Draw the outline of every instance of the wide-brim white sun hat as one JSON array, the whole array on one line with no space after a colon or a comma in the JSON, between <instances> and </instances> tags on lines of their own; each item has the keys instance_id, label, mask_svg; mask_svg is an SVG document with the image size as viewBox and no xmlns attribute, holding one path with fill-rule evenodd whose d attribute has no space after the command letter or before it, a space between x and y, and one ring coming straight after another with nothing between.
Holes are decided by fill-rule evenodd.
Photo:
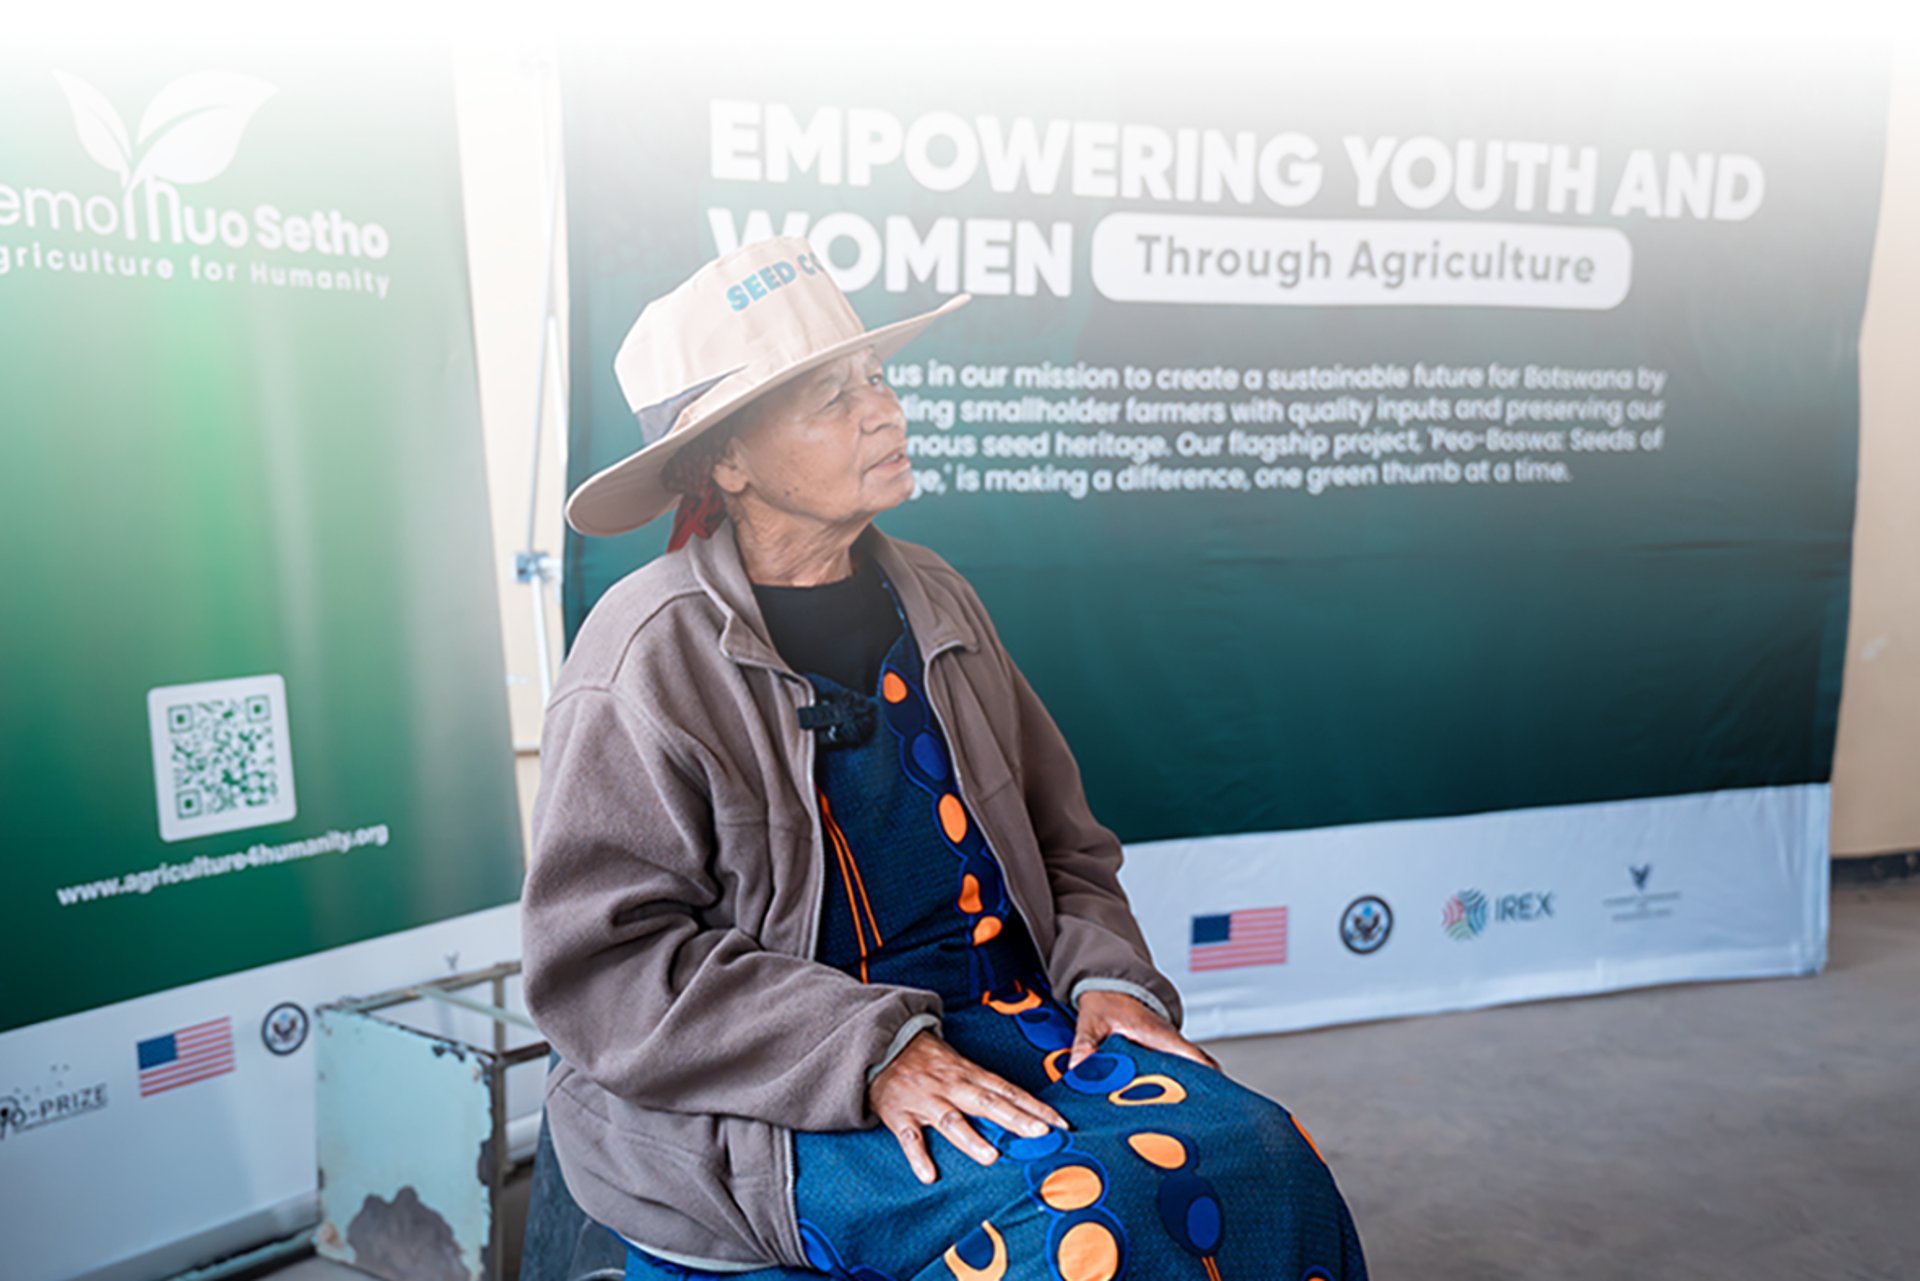
<instances>
[{"instance_id":1,"label":"wide-brim white sun hat","mask_svg":"<svg viewBox=\"0 0 1920 1281\"><path fill-rule=\"evenodd\" d=\"M917 316L868 331L809 243L799 236L779 236L748 244L709 262L670 292L647 305L624 339L613 362L617 381L640 426L643 447L583 480L565 504L566 522L583 535L610 536L641 527L676 505L681 496L661 484L662 469L678 450L756 398L813 369L865 346L883 360L917 336L934 320L965 305L972 297L964 292Z\"/></svg>"}]
</instances>

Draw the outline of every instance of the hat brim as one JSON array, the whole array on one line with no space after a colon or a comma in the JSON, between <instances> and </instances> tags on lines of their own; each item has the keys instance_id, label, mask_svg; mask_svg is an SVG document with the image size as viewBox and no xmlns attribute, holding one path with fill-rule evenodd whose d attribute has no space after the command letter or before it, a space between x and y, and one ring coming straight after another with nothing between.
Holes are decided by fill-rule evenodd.
<instances>
[{"instance_id":1,"label":"hat brim","mask_svg":"<svg viewBox=\"0 0 1920 1281\"><path fill-rule=\"evenodd\" d=\"M761 379L730 387L722 382L713 392L690 405L670 431L655 442L588 477L577 486L565 505L565 521L579 533L590 536L613 536L642 527L676 505L682 496L663 487L659 479L667 462L681 448L747 404L814 369L852 351L871 346L882 360L919 335L931 322L967 304L973 295L961 292L929 312L867 331L829 346L777 370Z\"/></svg>"}]
</instances>

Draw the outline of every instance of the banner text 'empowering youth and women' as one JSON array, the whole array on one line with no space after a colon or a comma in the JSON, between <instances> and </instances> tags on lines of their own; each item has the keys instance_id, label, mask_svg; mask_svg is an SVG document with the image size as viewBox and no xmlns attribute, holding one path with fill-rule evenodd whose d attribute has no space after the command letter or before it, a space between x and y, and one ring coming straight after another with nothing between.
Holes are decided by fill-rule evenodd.
<instances>
[{"instance_id":1,"label":"banner text 'empowering youth and women'","mask_svg":"<svg viewBox=\"0 0 1920 1281\"><path fill-rule=\"evenodd\" d=\"M1631 281L1632 245L1617 227L1568 225L1568 217L1744 222L1762 208L1765 168L1748 154L1627 149L1615 170L1603 175L1600 147L1526 140L1350 135L1339 139L1349 181L1334 193L1358 209L1389 211L1402 217L1309 219L1129 210L1106 214L1091 228L1088 268L1099 294L1115 301L1292 305L1486 305L1605 310L1625 299ZM932 111L906 118L888 110L824 106L803 115L786 103L722 99L709 102L707 173L758 198L787 183L860 188L891 181L938 194L984 188L995 195L1141 200L1181 205L1301 210L1329 192L1329 168L1318 140L1303 132L1206 129ZM1076 227L1071 220L941 216L922 223L900 213L771 209L764 203L748 208L717 204L704 211L718 252L775 234L807 236L843 290L854 292L877 283L890 293L930 281L940 292L1025 296L1073 293ZM1404 217L1445 205L1462 213L1518 219Z\"/></svg>"}]
</instances>

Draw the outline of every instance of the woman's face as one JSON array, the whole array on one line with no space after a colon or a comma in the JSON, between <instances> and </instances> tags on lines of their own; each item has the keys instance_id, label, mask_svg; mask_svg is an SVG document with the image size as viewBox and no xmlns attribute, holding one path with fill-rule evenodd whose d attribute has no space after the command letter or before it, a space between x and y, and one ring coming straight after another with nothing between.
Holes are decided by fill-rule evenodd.
<instances>
[{"instance_id":1,"label":"woman's face","mask_svg":"<svg viewBox=\"0 0 1920 1281\"><path fill-rule=\"evenodd\" d=\"M906 455L907 427L901 404L882 376L882 363L870 348L863 348L800 377L755 404L713 470L714 480L737 501L756 501L787 515L829 524L859 524L909 498L913 489L912 467Z\"/></svg>"}]
</instances>

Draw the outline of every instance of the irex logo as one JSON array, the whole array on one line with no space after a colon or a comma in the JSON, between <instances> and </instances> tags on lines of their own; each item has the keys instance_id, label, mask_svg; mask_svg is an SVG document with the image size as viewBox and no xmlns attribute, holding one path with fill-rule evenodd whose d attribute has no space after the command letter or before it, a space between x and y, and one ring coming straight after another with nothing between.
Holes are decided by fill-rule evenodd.
<instances>
[{"instance_id":1,"label":"irex logo","mask_svg":"<svg viewBox=\"0 0 1920 1281\"><path fill-rule=\"evenodd\" d=\"M1553 917L1553 892L1527 892L1529 893L1501 895L1495 902L1495 919L1502 921L1531 921Z\"/></svg>"}]
</instances>

